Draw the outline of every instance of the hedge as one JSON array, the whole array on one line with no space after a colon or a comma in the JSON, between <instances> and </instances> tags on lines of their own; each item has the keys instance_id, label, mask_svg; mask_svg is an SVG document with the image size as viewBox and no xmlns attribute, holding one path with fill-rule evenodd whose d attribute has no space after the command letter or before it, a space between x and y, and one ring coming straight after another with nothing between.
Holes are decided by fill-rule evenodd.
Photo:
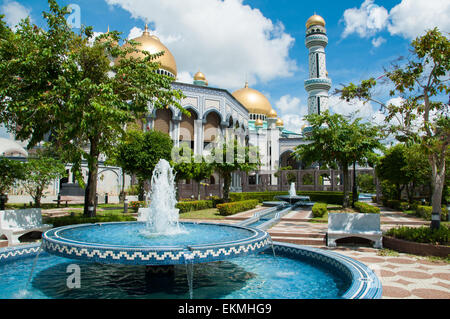
<instances>
[{"instance_id":1,"label":"hedge","mask_svg":"<svg viewBox=\"0 0 450 319\"><path fill-rule=\"evenodd\" d=\"M404 226L390 229L386 232L386 235L391 236L395 238L414 242L435 244L438 243L444 245L449 245L450 237L450 228L442 224L438 230L432 230L429 226L417 227L408 227Z\"/></svg>"},{"instance_id":2,"label":"hedge","mask_svg":"<svg viewBox=\"0 0 450 319\"><path fill-rule=\"evenodd\" d=\"M309 196L312 202L320 202L329 204L333 204L342 205L343 201L343 192L327 191L297 191L297 195L304 196ZM240 201L252 199L257 199L259 202L276 200L275 196L288 195L288 191L275 191L271 192L250 192L234 193L230 193L230 199L233 201ZM352 199L352 193L349 194L350 202Z\"/></svg>"},{"instance_id":3,"label":"hedge","mask_svg":"<svg viewBox=\"0 0 450 319\"><path fill-rule=\"evenodd\" d=\"M415 214L420 217L425 219L426 220L431 221L432 207L433 206L426 206L418 205L416 211L415 209ZM441 221L447 221L447 216L448 212L446 208L444 207L442 207L440 217L441 215Z\"/></svg>"},{"instance_id":4,"label":"hedge","mask_svg":"<svg viewBox=\"0 0 450 319\"><path fill-rule=\"evenodd\" d=\"M313 206L312 209L312 213L314 218L320 218L324 216L327 212L327 204L325 203L316 202Z\"/></svg>"},{"instance_id":5,"label":"hedge","mask_svg":"<svg viewBox=\"0 0 450 319\"><path fill-rule=\"evenodd\" d=\"M54 217L50 217L44 218L45 223L53 224L53 227L59 227L68 225L83 224L88 223L111 222L118 222L133 221L137 221L133 216L127 215L121 213L117 214L109 213L104 215L98 215L94 217L86 217L82 215L76 214L70 216Z\"/></svg>"},{"instance_id":6,"label":"hedge","mask_svg":"<svg viewBox=\"0 0 450 319\"><path fill-rule=\"evenodd\" d=\"M255 208L259 203L259 201L255 199L251 199L253 200L248 200L232 202L220 204L217 205L218 211L219 209L219 214L223 216L227 216L235 214L244 211Z\"/></svg>"},{"instance_id":7,"label":"hedge","mask_svg":"<svg viewBox=\"0 0 450 319\"><path fill-rule=\"evenodd\" d=\"M198 201L188 201L178 202L175 207L179 209L179 213L184 213L192 211L202 210L204 209L213 208L213 201L211 200L202 200Z\"/></svg>"},{"instance_id":8,"label":"hedge","mask_svg":"<svg viewBox=\"0 0 450 319\"><path fill-rule=\"evenodd\" d=\"M361 213L370 213L379 214L380 212L380 208L379 208L363 202L355 202L354 205L356 210L357 210Z\"/></svg>"}]
</instances>

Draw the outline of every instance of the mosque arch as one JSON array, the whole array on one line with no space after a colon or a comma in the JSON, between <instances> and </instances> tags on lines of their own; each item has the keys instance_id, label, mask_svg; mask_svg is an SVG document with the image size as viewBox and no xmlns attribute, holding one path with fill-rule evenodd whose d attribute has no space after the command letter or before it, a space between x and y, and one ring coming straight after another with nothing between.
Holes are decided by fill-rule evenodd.
<instances>
[{"instance_id":1,"label":"mosque arch","mask_svg":"<svg viewBox=\"0 0 450 319\"><path fill-rule=\"evenodd\" d=\"M294 154L293 150L286 150L280 155L280 159L279 164L280 162L280 167L284 167L288 166L292 167L292 169L296 170L301 168L301 162L296 160L293 155Z\"/></svg>"},{"instance_id":2,"label":"mosque arch","mask_svg":"<svg viewBox=\"0 0 450 319\"><path fill-rule=\"evenodd\" d=\"M221 118L220 114L216 111L211 111L204 115L204 126L203 124L204 132L204 142L207 143L213 142L218 136L220 131Z\"/></svg>"},{"instance_id":3,"label":"mosque arch","mask_svg":"<svg viewBox=\"0 0 450 319\"><path fill-rule=\"evenodd\" d=\"M186 110L190 113L190 116L187 115L183 113L181 115L180 127L179 132L179 141L182 142L187 142L193 150L195 138L195 122L198 118L196 111L190 108Z\"/></svg>"},{"instance_id":4,"label":"mosque arch","mask_svg":"<svg viewBox=\"0 0 450 319\"><path fill-rule=\"evenodd\" d=\"M157 109L154 114L155 116L154 125L154 129L157 131L163 132L169 134L170 134L171 124L171 122L173 118L173 113L171 109L169 108L165 108L161 109Z\"/></svg>"}]
</instances>

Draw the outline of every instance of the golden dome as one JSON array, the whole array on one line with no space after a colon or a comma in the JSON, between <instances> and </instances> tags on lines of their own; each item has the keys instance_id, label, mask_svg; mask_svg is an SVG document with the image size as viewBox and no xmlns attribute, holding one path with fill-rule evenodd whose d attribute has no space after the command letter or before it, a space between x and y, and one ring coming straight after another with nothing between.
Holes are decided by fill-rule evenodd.
<instances>
[{"instance_id":1,"label":"golden dome","mask_svg":"<svg viewBox=\"0 0 450 319\"><path fill-rule=\"evenodd\" d=\"M269 113L267 115L268 118L275 118L277 117L277 113L276 112L274 109L271 109Z\"/></svg>"},{"instance_id":2,"label":"golden dome","mask_svg":"<svg viewBox=\"0 0 450 319\"><path fill-rule=\"evenodd\" d=\"M276 126L279 127L285 126L284 125L284 123L282 119L278 118L277 123L276 121Z\"/></svg>"},{"instance_id":3,"label":"golden dome","mask_svg":"<svg viewBox=\"0 0 450 319\"><path fill-rule=\"evenodd\" d=\"M155 54L164 51L164 54L152 61L158 62L161 64L161 68L171 73L176 77L177 75L177 68L176 64L175 59L172 54L165 45L160 42L159 38L155 36L150 34L148 30L148 26L146 24L145 30L141 36L133 39L132 40L139 43L135 48L140 50L149 52L151 54ZM140 52L133 52L127 55L136 58L144 58L145 56ZM128 43L125 43L123 47L132 46Z\"/></svg>"},{"instance_id":4,"label":"golden dome","mask_svg":"<svg viewBox=\"0 0 450 319\"><path fill-rule=\"evenodd\" d=\"M206 77L205 76L202 72L198 71L194 76L194 80L199 81L206 81Z\"/></svg>"},{"instance_id":5,"label":"golden dome","mask_svg":"<svg viewBox=\"0 0 450 319\"><path fill-rule=\"evenodd\" d=\"M315 25L320 25L324 27L325 27L325 20L320 16L315 14L309 18L306 23L306 28L308 29L310 26Z\"/></svg>"},{"instance_id":6,"label":"golden dome","mask_svg":"<svg viewBox=\"0 0 450 319\"><path fill-rule=\"evenodd\" d=\"M263 94L256 90L248 87L248 82L246 82L245 87L241 89L237 90L233 93L232 92L233 97L237 99L250 113L267 115L271 112L272 108L269 101Z\"/></svg>"},{"instance_id":7,"label":"golden dome","mask_svg":"<svg viewBox=\"0 0 450 319\"><path fill-rule=\"evenodd\" d=\"M263 121L261 119L257 119L255 122L255 126L258 127L262 127L263 125Z\"/></svg>"}]
</instances>

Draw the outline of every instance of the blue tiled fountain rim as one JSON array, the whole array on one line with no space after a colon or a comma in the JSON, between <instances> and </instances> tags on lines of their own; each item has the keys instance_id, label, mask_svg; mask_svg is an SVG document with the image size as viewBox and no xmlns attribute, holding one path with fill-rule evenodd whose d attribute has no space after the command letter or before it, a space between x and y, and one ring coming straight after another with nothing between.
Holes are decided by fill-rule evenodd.
<instances>
[{"instance_id":1,"label":"blue tiled fountain rim","mask_svg":"<svg viewBox=\"0 0 450 319\"><path fill-rule=\"evenodd\" d=\"M305 258L316 263L320 263L326 267L331 268L345 276L350 283L348 288L342 296L345 299L379 299L382 295L382 286L381 282L374 272L364 264L346 256L330 251L326 251L321 249L292 244L277 242L273 242L273 247L276 254L298 259ZM13 262L21 259L36 256L41 248L41 244L33 244L14 247L4 248L0 249L0 264L9 262ZM267 253L271 253L271 248L267 248Z\"/></svg>"},{"instance_id":2,"label":"blue tiled fountain rim","mask_svg":"<svg viewBox=\"0 0 450 319\"><path fill-rule=\"evenodd\" d=\"M249 237L232 241L198 245L174 246L154 246L140 247L112 245L92 243L83 243L59 237L58 233L64 230L79 227L93 227L97 224L86 224L66 226L52 229L46 232L42 236L42 249L50 253L67 258L86 260L102 263L114 263L136 265L172 265L190 263L199 263L217 261L257 253L267 248L272 242L270 237L267 232L254 228L231 225L211 223L206 223L184 222L185 223L209 225L216 227L226 227L240 229L244 229L252 233ZM98 223L97 225L117 224L119 223ZM137 222L124 222L121 224L135 223Z\"/></svg>"}]
</instances>

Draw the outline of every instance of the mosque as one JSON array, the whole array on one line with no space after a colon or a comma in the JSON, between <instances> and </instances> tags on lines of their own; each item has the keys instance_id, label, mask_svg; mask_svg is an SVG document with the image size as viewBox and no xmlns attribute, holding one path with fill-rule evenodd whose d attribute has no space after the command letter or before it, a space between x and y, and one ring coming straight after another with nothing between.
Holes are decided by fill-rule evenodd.
<instances>
[{"instance_id":1,"label":"mosque","mask_svg":"<svg viewBox=\"0 0 450 319\"><path fill-rule=\"evenodd\" d=\"M147 116L142 122L142 130L157 130L169 134L175 146L188 145L195 154L204 154L215 140L229 128L238 129L243 133L241 142L258 147L261 157L261 166L259 171L246 175L237 173L233 175L231 191L240 191L244 185L277 185L278 181L274 174L282 166L292 166L294 170L303 168L302 163L294 160L290 157L296 146L305 142L303 134L308 131L308 127L304 127L301 134L288 131L267 98L260 92L250 87L246 81L242 88L231 93L225 89L208 86L207 76L199 71L194 76L193 83L177 82L177 66L175 58L170 51L155 35L151 35L147 26L141 36L133 39L137 43L140 50L145 50L152 54L164 51L163 55L156 59L161 64L158 73L173 77L172 87L182 91L185 97L180 104L189 112L190 116L181 113L177 108L170 106L164 109L154 109L150 102ZM316 14L307 19L305 44L309 51L309 75L304 84L308 95L308 114L319 114L328 108L328 92L331 87L331 81L326 70L325 48L328 42L324 19ZM124 175L119 167L101 166L99 171L98 194L108 193L113 196L118 194L123 187L133 183L133 178ZM3 138L0 142L0 155L26 157L26 151L17 143L10 139ZM69 177L52 185L53 192L60 192L75 195L77 186L68 166ZM213 173L208 182L212 191L220 189L220 177ZM139 57L140 53L133 53L134 57ZM78 195L82 194L80 188ZM187 184L184 189L189 189ZM190 181L184 181L185 185Z\"/></svg>"}]
</instances>

